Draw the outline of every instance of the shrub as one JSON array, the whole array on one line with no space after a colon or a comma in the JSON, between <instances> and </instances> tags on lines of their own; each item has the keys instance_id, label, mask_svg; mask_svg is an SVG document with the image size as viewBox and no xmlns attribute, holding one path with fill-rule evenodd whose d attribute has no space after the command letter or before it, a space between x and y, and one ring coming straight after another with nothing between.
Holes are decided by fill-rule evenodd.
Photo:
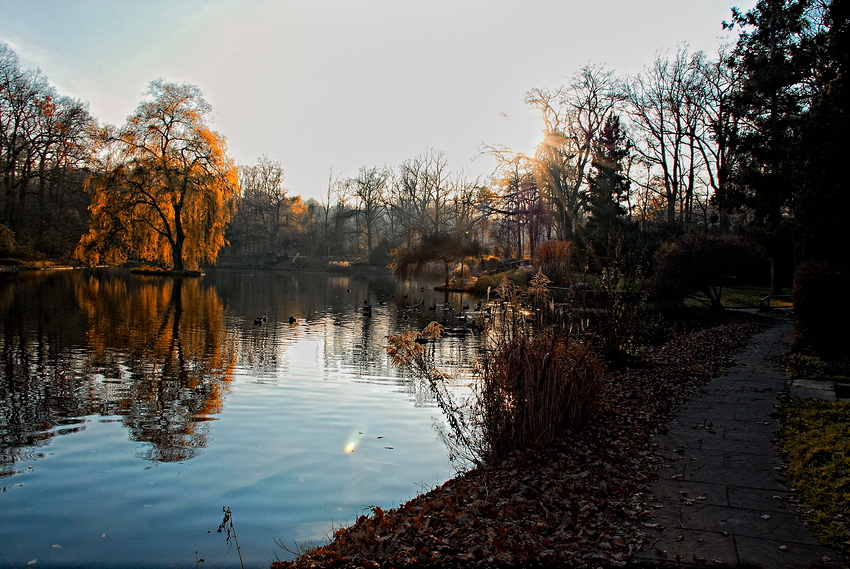
<instances>
[{"instance_id":1,"label":"shrub","mask_svg":"<svg viewBox=\"0 0 850 569\"><path fill-rule=\"evenodd\" d=\"M847 347L850 342L850 309L844 297L850 289L850 268L826 261L812 261L800 265L795 274L793 291L794 309L796 320L796 335L795 342L797 350L807 350L826 359L840 359L847 358Z\"/></svg>"},{"instance_id":2,"label":"shrub","mask_svg":"<svg viewBox=\"0 0 850 569\"><path fill-rule=\"evenodd\" d=\"M5 224L0 223L0 255L11 255L16 249L16 241L14 232Z\"/></svg>"},{"instance_id":3,"label":"shrub","mask_svg":"<svg viewBox=\"0 0 850 569\"><path fill-rule=\"evenodd\" d=\"M503 282L506 280L518 286L523 286L527 284L529 276L528 271L524 268L518 268L493 274L481 274L471 288L473 292L486 292L488 288L494 291Z\"/></svg>"},{"instance_id":4,"label":"shrub","mask_svg":"<svg viewBox=\"0 0 850 569\"><path fill-rule=\"evenodd\" d=\"M349 274L353 272L353 268L350 262L346 261L329 261L326 268L328 272Z\"/></svg>"},{"instance_id":5,"label":"shrub","mask_svg":"<svg viewBox=\"0 0 850 569\"><path fill-rule=\"evenodd\" d=\"M376 266L387 266L391 264L392 260L392 251L395 251L396 244L383 238L369 253L368 260L369 265Z\"/></svg>"},{"instance_id":6,"label":"shrub","mask_svg":"<svg viewBox=\"0 0 850 569\"><path fill-rule=\"evenodd\" d=\"M503 301L493 313L493 322L488 330L490 348L480 362L471 395L465 399L457 399L447 386L446 377L435 365L433 342L442 332L442 327L434 321L420 335L409 330L388 338L387 350L395 365L404 365L429 384L438 405L447 418L449 429L440 434L454 456L479 464L495 460L517 450L545 446L579 426L593 409L603 376L603 367L590 342L556 327L538 332L529 324L526 311L517 301L516 288L505 281L497 290Z\"/></svg>"},{"instance_id":7,"label":"shrub","mask_svg":"<svg viewBox=\"0 0 850 569\"><path fill-rule=\"evenodd\" d=\"M843 362L835 361L827 361L818 357L797 352L792 352L782 356L781 360L787 372L793 379L804 378L838 382L845 383L850 382L850 359Z\"/></svg>"},{"instance_id":8,"label":"shrub","mask_svg":"<svg viewBox=\"0 0 850 569\"><path fill-rule=\"evenodd\" d=\"M530 336L520 335L498 346L483 359L480 366L476 397L480 413L483 443L482 451L486 458L497 458L515 450L545 446L579 426L592 408L601 382L603 368L589 345L575 337L550 331Z\"/></svg>"},{"instance_id":9,"label":"shrub","mask_svg":"<svg viewBox=\"0 0 850 569\"><path fill-rule=\"evenodd\" d=\"M730 235L720 236L698 233L690 233L678 239L663 244L656 253L655 273L649 282L650 296L660 309L665 310L682 306L686 298L693 298L716 310L722 310L721 295L724 282L728 275L735 275L750 262L749 250L746 242L740 237Z\"/></svg>"}]
</instances>

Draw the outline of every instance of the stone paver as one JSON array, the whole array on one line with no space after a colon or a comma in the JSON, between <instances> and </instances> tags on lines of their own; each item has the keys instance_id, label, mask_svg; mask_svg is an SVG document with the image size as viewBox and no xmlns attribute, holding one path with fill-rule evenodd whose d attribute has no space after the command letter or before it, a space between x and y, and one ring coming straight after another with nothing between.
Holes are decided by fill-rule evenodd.
<instances>
[{"instance_id":1,"label":"stone paver","mask_svg":"<svg viewBox=\"0 0 850 569\"><path fill-rule=\"evenodd\" d=\"M662 461L659 480L650 487L654 499L653 518L646 523L658 541L635 556L635 562L642 565L740 566L779 569L822 567L840 567L831 551L817 543L798 515L784 481L774 439L779 424L774 415L779 396L788 388L787 377L779 365L778 358L786 349L791 323L781 319L774 327L753 337L749 346L723 375L713 379L700 394L681 407L668 432L655 438Z\"/></svg>"}]
</instances>

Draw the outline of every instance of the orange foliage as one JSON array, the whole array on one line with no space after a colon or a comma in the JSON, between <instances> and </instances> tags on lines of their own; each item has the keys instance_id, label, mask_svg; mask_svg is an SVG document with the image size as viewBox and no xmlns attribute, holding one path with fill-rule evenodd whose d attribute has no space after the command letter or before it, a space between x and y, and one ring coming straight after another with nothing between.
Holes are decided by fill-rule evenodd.
<instances>
[{"instance_id":1,"label":"orange foliage","mask_svg":"<svg viewBox=\"0 0 850 569\"><path fill-rule=\"evenodd\" d=\"M204 419L221 412L232 381L236 359L235 339L229 335L224 320L224 307L214 288L205 286L197 279L150 279L137 286L129 286L126 279L92 277L75 286L75 297L83 312L88 315L87 338L92 350L84 366L88 374L102 371L132 378L126 382L127 388L115 403L117 414L124 416L133 440L153 443L149 455L159 461L172 461L191 458L206 442Z\"/></svg>"},{"instance_id":2,"label":"orange foliage","mask_svg":"<svg viewBox=\"0 0 850 569\"><path fill-rule=\"evenodd\" d=\"M91 197L91 223L89 232L82 237L76 251L77 257L90 264L122 262L131 254L149 261L158 261L175 269L196 269L202 262L214 262L224 242L224 228L230 219L238 188L237 168L227 153L224 137L206 127L205 120L211 109L196 86L155 81L151 83L148 93L151 97L141 103L136 112L120 130L105 129L102 134L104 146L104 168L87 180L86 187Z\"/></svg>"}]
</instances>

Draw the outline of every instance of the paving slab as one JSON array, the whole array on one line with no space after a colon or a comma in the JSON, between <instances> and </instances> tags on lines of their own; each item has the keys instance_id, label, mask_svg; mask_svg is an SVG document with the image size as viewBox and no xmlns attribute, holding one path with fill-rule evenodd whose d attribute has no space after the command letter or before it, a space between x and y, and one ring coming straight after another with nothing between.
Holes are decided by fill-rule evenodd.
<instances>
[{"instance_id":1,"label":"paving slab","mask_svg":"<svg viewBox=\"0 0 850 569\"><path fill-rule=\"evenodd\" d=\"M675 567L703 566L758 567L763 569L818 568L840 568L832 551L817 542L802 520L784 480L781 463L774 440L779 424L775 417L779 397L791 386L777 359L787 351L791 322L780 318L773 327L753 337L747 349L736 357L734 363L679 409L667 432L656 436L657 453L661 461L658 480L650 486L654 507L645 523L654 540L636 555L633 562L641 566ZM797 393L813 387L797 383L795 387Z\"/></svg>"},{"instance_id":2,"label":"paving slab","mask_svg":"<svg viewBox=\"0 0 850 569\"><path fill-rule=\"evenodd\" d=\"M825 548L808 544L787 543L769 539L735 536L735 544L739 557L756 567L779 567L787 569L810 569L814 567L832 567L836 566L833 555Z\"/></svg>"},{"instance_id":3,"label":"paving slab","mask_svg":"<svg viewBox=\"0 0 850 569\"><path fill-rule=\"evenodd\" d=\"M677 502L690 501L722 506L728 506L729 500L727 486L721 484L687 481L679 479L667 479L658 481L653 488L654 495L659 499L668 502Z\"/></svg>"}]
</instances>

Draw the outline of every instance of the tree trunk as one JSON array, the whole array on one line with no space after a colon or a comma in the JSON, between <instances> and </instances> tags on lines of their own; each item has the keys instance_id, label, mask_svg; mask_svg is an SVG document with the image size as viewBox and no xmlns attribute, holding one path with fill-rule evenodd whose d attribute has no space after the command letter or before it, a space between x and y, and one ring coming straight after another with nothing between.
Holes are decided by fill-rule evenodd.
<instances>
[{"instance_id":1,"label":"tree trunk","mask_svg":"<svg viewBox=\"0 0 850 569\"><path fill-rule=\"evenodd\" d=\"M185 234L182 225L182 220L180 219L179 210L175 211L175 236L172 247L173 270L178 271L184 271L184 259L183 252L185 241Z\"/></svg>"}]
</instances>

